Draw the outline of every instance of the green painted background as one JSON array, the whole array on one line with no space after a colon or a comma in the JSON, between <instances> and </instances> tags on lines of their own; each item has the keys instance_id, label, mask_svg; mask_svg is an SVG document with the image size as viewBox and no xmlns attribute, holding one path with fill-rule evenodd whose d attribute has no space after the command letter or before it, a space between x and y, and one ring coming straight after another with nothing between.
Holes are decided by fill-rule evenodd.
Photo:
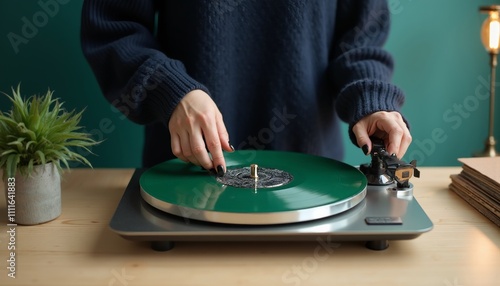
<instances>
[{"instance_id":1,"label":"green painted background","mask_svg":"<svg viewBox=\"0 0 500 286\"><path fill-rule=\"evenodd\" d=\"M487 134L488 110L489 100L483 96L489 90L483 83L489 81L489 59L480 42L479 29L485 16L478 12L478 6L494 4L494 1L478 0L395 0L390 2L393 20L391 34L386 46L394 55L396 65L394 80L407 93L407 99L403 112L411 124L413 142L404 159L418 159L419 165L432 166L458 165L457 158L470 156L473 152L482 150ZM104 100L80 49L79 40L80 13L82 0L46 0L34 1L1 0L0 5L0 91L10 93L10 88L21 82L23 94L43 93L50 87L65 103L68 109L86 109L82 123L86 131L92 133L95 139L106 141L91 150L98 155L87 155L95 167L140 167L143 128L126 120ZM368 160L360 151L349 143L346 138L346 162L357 165ZM496 105L497 116L496 137L500 139L500 98ZM0 97L0 110L7 111L10 107L4 97ZM25 38L16 46L9 40L15 35Z\"/></svg>"}]
</instances>

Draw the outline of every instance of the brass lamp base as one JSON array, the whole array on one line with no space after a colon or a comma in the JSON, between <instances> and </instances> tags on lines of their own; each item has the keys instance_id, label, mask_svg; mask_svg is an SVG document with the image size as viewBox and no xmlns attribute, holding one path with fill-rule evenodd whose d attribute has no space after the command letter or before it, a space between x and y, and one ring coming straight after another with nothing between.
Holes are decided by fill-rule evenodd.
<instances>
[{"instance_id":1,"label":"brass lamp base","mask_svg":"<svg viewBox=\"0 0 500 286\"><path fill-rule=\"evenodd\" d=\"M474 156L477 157L495 157L500 156L500 154L495 148L496 142L493 136L489 136L485 143L485 149L481 152L475 153Z\"/></svg>"}]
</instances>

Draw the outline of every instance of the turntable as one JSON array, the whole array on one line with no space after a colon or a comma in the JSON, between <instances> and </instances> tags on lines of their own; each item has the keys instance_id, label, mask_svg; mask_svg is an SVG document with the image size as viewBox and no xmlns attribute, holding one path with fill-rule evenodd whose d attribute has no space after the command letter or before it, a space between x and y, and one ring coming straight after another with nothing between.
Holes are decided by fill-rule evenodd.
<instances>
[{"instance_id":1,"label":"turntable","mask_svg":"<svg viewBox=\"0 0 500 286\"><path fill-rule=\"evenodd\" d=\"M402 240L413 239L432 229L433 225L413 195L413 185L409 182L410 178L420 176L415 162L406 163L387 153L382 142L374 141L370 162L357 168L335 160L298 153L271 151L241 150L226 154L227 173L221 177L214 176L199 167L185 163L177 159L167 161L147 170L138 169L134 173L110 222L110 228L126 239L151 242L153 249L163 251L171 249L176 241L324 241L329 243L335 241L364 241L369 249L382 250L387 248L390 240Z\"/></svg>"}]
</instances>

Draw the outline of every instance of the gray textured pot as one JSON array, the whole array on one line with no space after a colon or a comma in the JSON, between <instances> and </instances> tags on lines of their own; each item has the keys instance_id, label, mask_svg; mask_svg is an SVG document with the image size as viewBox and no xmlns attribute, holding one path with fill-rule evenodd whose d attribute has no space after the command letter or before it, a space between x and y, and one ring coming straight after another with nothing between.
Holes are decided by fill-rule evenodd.
<instances>
[{"instance_id":1,"label":"gray textured pot","mask_svg":"<svg viewBox=\"0 0 500 286\"><path fill-rule=\"evenodd\" d=\"M35 166L32 176L22 176L18 173L15 177L15 223L25 225L34 225L44 223L55 219L61 215L61 182L59 172L54 164L48 163L48 164Z\"/></svg>"}]
</instances>

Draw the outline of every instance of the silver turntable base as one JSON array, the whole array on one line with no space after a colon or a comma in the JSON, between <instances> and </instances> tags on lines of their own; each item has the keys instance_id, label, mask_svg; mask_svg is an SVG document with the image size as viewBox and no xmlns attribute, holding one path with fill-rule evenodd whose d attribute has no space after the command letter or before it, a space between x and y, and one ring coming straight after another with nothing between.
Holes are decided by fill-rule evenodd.
<instances>
[{"instance_id":1,"label":"silver turntable base","mask_svg":"<svg viewBox=\"0 0 500 286\"><path fill-rule=\"evenodd\" d=\"M315 241L319 239L325 239L329 241L365 241L368 248L376 250L387 249L389 240L404 240L413 239L432 229L433 225L413 195L413 186L403 190L396 189L396 185L380 186L368 186L365 199L353 208L336 215L311 221L273 225L248 225L226 224L207 222L193 219L187 214L182 217L163 212L151 206L141 198L139 179L144 170L135 171L111 220L109 225L112 230L124 238L135 241L147 241L152 243L153 249L162 251L172 249L174 241Z\"/></svg>"}]
</instances>

